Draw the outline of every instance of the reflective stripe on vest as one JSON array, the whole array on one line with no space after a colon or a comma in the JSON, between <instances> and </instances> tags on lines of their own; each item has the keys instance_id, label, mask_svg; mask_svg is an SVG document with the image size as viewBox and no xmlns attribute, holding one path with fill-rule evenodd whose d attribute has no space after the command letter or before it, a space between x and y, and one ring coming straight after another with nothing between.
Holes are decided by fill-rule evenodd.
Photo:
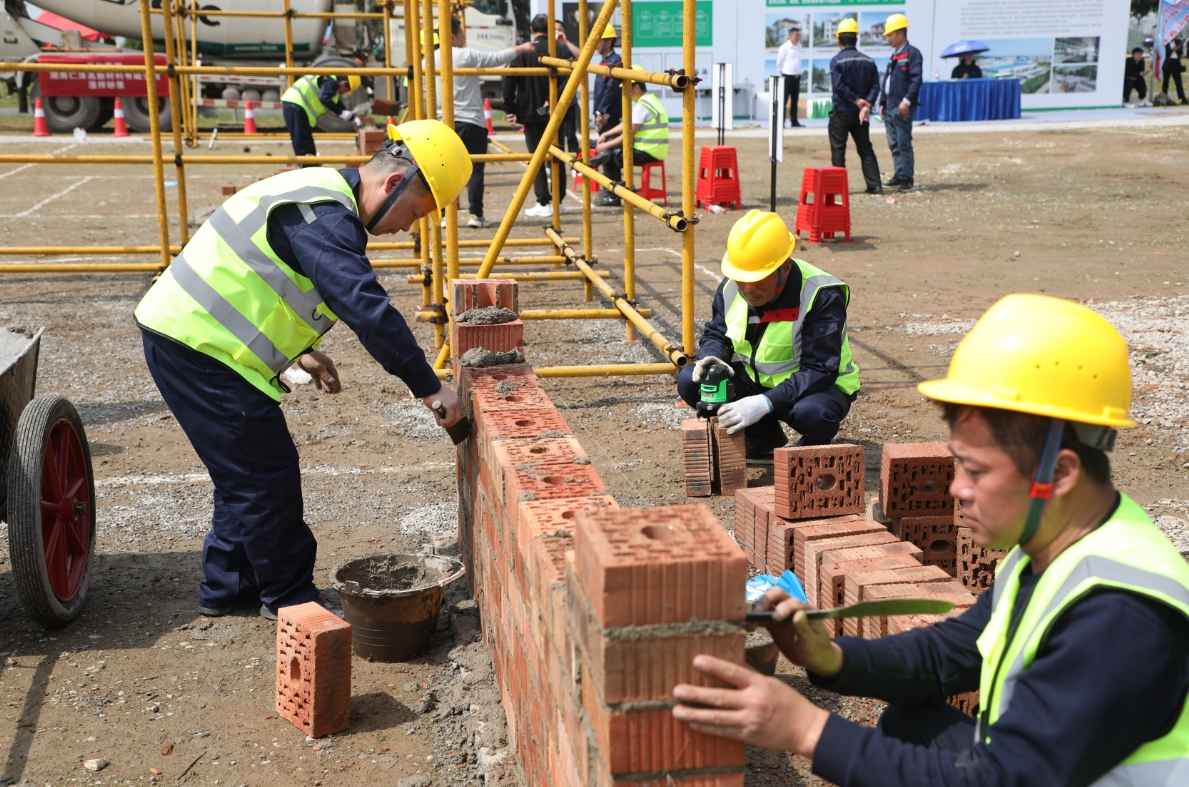
<instances>
[{"instance_id":1,"label":"reflective stripe on vest","mask_svg":"<svg viewBox=\"0 0 1189 787\"><path fill-rule=\"evenodd\" d=\"M1031 560L1016 546L1001 564L994 583L991 618L977 643L983 662L979 696L987 705L981 711L975 741L993 745L995 722L1008 710L1019 680L1024 676L1056 620L1065 610L1096 589L1116 587L1166 604L1189 617L1189 566L1131 498L1121 496L1120 505L1111 519L1063 552L1043 573L1010 641L1007 636L1021 576ZM1169 734L1144 744L1095 782L1092 787L1169 787L1189 783L1189 699Z\"/></svg>"},{"instance_id":2,"label":"reflective stripe on vest","mask_svg":"<svg viewBox=\"0 0 1189 787\"><path fill-rule=\"evenodd\" d=\"M278 175L246 188L217 209L137 306L136 319L143 327L173 339L226 364L262 391L279 401L279 391L286 390L277 379L294 358L318 344L337 319L311 281L282 262L266 241L268 213L282 204L297 204L308 224L314 217L311 205L334 200L355 214L359 213L350 187L334 169L311 168Z\"/></svg>"},{"instance_id":3,"label":"reflective stripe on vest","mask_svg":"<svg viewBox=\"0 0 1189 787\"><path fill-rule=\"evenodd\" d=\"M315 126L319 118L329 111L320 99L317 81L319 77L312 75L308 75L295 81L292 86L287 89L281 97L282 102L287 102L300 106L306 111L308 120L311 127ZM331 79L338 79L332 75Z\"/></svg>"},{"instance_id":4,"label":"reflective stripe on vest","mask_svg":"<svg viewBox=\"0 0 1189 787\"><path fill-rule=\"evenodd\" d=\"M669 132L669 119L659 99L651 93L646 93L636 101L649 110L651 117L634 135L633 148L649 155L658 160L663 160L667 157Z\"/></svg>"},{"instance_id":5,"label":"reflective stripe on vest","mask_svg":"<svg viewBox=\"0 0 1189 787\"><path fill-rule=\"evenodd\" d=\"M791 322L780 321L769 324L760 341L760 349L753 350L746 338L748 323L738 318L749 314L746 300L742 298L736 281L728 280L723 289L724 316L727 323L727 333L735 349L732 360L743 364L749 376L766 387L774 387L800 369L802 350L802 332L804 321L812 309L818 291L826 286L843 288L847 302L849 299L849 287L839 279L800 260L794 260L798 267L802 282L796 319ZM859 390L858 369L850 352L845 323L842 328L842 349L838 385L848 396ZM774 331L783 330L788 325L792 333L791 358L771 360L765 357L765 351L771 350L771 339L775 337ZM760 360L753 361L752 353L762 356Z\"/></svg>"}]
</instances>

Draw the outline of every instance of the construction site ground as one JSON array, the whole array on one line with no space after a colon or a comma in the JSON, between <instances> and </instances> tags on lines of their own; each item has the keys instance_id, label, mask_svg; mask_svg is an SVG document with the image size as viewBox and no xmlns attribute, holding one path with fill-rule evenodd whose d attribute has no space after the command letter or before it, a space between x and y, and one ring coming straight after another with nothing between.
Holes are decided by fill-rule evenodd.
<instances>
[{"instance_id":1,"label":"construction site ground","mask_svg":"<svg viewBox=\"0 0 1189 787\"><path fill-rule=\"evenodd\" d=\"M16 600L5 530L0 529L0 779L21 783L292 785L518 783L519 777L473 602L460 585L450 588L433 652L406 665L355 661L351 729L328 739L310 740L274 713L274 625L250 611L212 620L196 615L201 546L210 518L212 489L203 467L149 378L131 311L150 283L150 274L4 275L0 279L0 325L45 325L37 388L71 398L83 416L94 455L99 524L90 599L80 619L64 630L44 631L29 622ZM869 496L875 492L881 443L946 439L939 413L915 391L916 382L943 375L955 344L983 310L1006 292L1039 292L1089 302L1121 327L1133 350L1139 428L1123 432L1112 456L1117 484L1183 537L1189 513L1189 425L1184 418L1189 355L1189 272L1183 202L1171 198L1189 151L1189 129L1134 124L1076 129L921 130L916 139L917 189L909 194L863 195L855 154L850 150L853 241L806 245L799 255L850 283L849 333L864 385L838 438L866 447ZM335 563L378 551L415 551L428 542L455 553L454 450L425 408L369 358L347 325L340 325L322 347L337 361L345 389L338 397L301 386L283 405L302 459L306 518L320 542L315 581L325 589ZM676 406L672 377L549 379L544 385L622 506L685 503L677 427L691 411ZM154 244L159 239L150 167L0 165L0 244ZM649 343L624 343L621 321L537 321L526 326L526 357L538 366L657 361L661 357ZM636 214L638 299L667 338L680 340L681 238L655 220ZM696 324L707 320L728 230L740 214L697 212ZM791 224L803 166L830 164L826 135L819 129L788 137L779 183L779 211ZM187 179L191 216L198 220L221 202L221 184L246 185L277 168L190 166ZM804 759L751 750L746 784L819 784ZM763 138L732 138L740 152L744 206L767 208L769 168ZM592 219L598 264L622 291L623 212L602 208ZM801 671L782 661L779 675L823 705L861 723L875 724L882 705L812 690ZM522 283L521 308L583 307L580 282ZM524 169L522 164L488 165L488 218L500 218ZM378 276L403 314L412 316L422 292L398 270ZM221 143L214 152L286 153L285 143ZM67 137L58 145L7 143L3 152L82 152ZM679 207L679 144L669 155L670 206ZM564 235L581 233L580 203L567 197ZM541 237L541 221L522 217L512 237ZM706 501L730 528L734 518L731 498ZM881 134L874 142L886 178L892 165ZM412 323L423 346L433 342L430 325ZM763 484L771 471L751 467L751 484ZM460 238L490 238L494 231L460 230ZM350 152L347 144L322 143L323 152ZM171 186L171 240L179 237ZM109 763L96 773L83 765L94 758Z\"/></svg>"}]
</instances>

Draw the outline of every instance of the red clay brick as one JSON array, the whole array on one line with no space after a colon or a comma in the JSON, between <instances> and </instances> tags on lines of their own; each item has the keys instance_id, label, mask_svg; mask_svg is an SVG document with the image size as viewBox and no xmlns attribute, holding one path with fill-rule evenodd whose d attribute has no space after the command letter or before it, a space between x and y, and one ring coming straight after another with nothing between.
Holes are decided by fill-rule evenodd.
<instances>
[{"instance_id":1,"label":"red clay brick","mask_svg":"<svg viewBox=\"0 0 1189 787\"><path fill-rule=\"evenodd\" d=\"M869 500L866 506L864 518L886 525L891 525L891 519L885 516L883 512L882 505L878 496Z\"/></svg>"},{"instance_id":2,"label":"red clay brick","mask_svg":"<svg viewBox=\"0 0 1189 787\"><path fill-rule=\"evenodd\" d=\"M960 611L973 605L975 599L959 583L952 581L924 584L907 583L901 584L867 586L862 589L863 600L877 600L889 598L937 598L954 602L956 611ZM888 634L888 617L862 619L862 635L866 638L877 638Z\"/></svg>"},{"instance_id":3,"label":"red clay brick","mask_svg":"<svg viewBox=\"0 0 1189 787\"><path fill-rule=\"evenodd\" d=\"M276 702L277 713L290 721L307 735L316 738L349 729L351 690L351 626L316 603L309 603L281 608L278 613L277 633Z\"/></svg>"},{"instance_id":4,"label":"red clay brick","mask_svg":"<svg viewBox=\"0 0 1189 787\"><path fill-rule=\"evenodd\" d=\"M749 489L744 488L735 491L735 513L734 532L735 538L738 542L751 550L755 550L755 503ZM749 552L749 559L754 565L756 561Z\"/></svg>"},{"instance_id":5,"label":"red clay brick","mask_svg":"<svg viewBox=\"0 0 1189 787\"><path fill-rule=\"evenodd\" d=\"M720 494L727 496L733 495L735 490L747 487L745 435L743 429L732 435L728 435L726 429L718 425L717 418L710 419L714 450L715 474Z\"/></svg>"},{"instance_id":6,"label":"red clay brick","mask_svg":"<svg viewBox=\"0 0 1189 787\"><path fill-rule=\"evenodd\" d=\"M841 606L847 604L845 593L845 578L850 575L866 572L881 571L902 568L915 568L921 565L915 558L908 554L887 555L882 557L838 562L827 562L826 554L833 558L833 553L824 553L819 561L818 572L822 587L829 587L831 591L822 598L833 598L832 606Z\"/></svg>"},{"instance_id":7,"label":"red clay brick","mask_svg":"<svg viewBox=\"0 0 1189 787\"><path fill-rule=\"evenodd\" d=\"M857 518L852 520L838 521L827 520L792 528L793 556L793 571L801 576L804 565L805 545L812 541L871 533L887 533L886 528L878 523ZM893 536L890 540L896 540Z\"/></svg>"},{"instance_id":8,"label":"red clay brick","mask_svg":"<svg viewBox=\"0 0 1189 787\"><path fill-rule=\"evenodd\" d=\"M892 520L889 530L901 540L912 542L922 549L924 556L923 563L940 567L951 576L956 575L956 551L957 529L952 515L944 515L933 517L897 517Z\"/></svg>"},{"instance_id":9,"label":"red clay brick","mask_svg":"<svg viewBox=\"0 0 1189 787\"><path fill-rule=\"evenodd\" d=\"M596 702L586 704L602 762L612 775L737 766L745 765L745 748L742 742L692 731L686 723L678 722L669 707L630 712L616 711Z\"/></svg>"},{"instance_id":10,"label":"red clay brick","mask_svg":"<svg viewBox=\"0 0 1189 787\"><path fill-rule=\"evenodd\" d=\"M793 521L782 519L772 509L768 514L768 532L766 545L767 561L773 573L777 575L787 570L794 570L795 532L801 528L860 521L860 517L854 514L824 519Z\"/></svg>"},{"instance_id":11,"label":"red clay brick","mask_svg":"<svg viewBox=\"0 0 1189 787\"><path fill-rule=\"evenodd\" d=\"M884 530L809 541L805 545L802 566L803 576L798 575L805 587L809 603L814 606L820 606L818 595L821 582L819 570L822 555L832 550L894 542L894 538Z\"/></svg>"},{"instance_id":12,"label":"red clay brick","mask_svg":"<svg viewBox=\"0 0 1189 787\"><path fill-rule=\"evenodd\" d=\"M561 414L554 408L517 411L513 410L488 412L476 421L482 443L487 444L501 439L512 438L531 439L541 437L556 437L572 434L572 430Z\"/></svg>"},{"instance_id":13,"label":"red clay brick","mask_svg":"<svg viewBox=\"0 0 1189 787\"><path fill-rule=\"evenodd\" d=\"M746 610L744 589L747 573L747 559L714 515L704 506L687 505L579 513L575 518L576 570L593 610L604 627L718 620L742 620Z\"/></svg>"},{"instance_id":14,"label":"red clay brick","mask_svg":"<svg viewBox=\"0 0 1189 787\"><path fill-rule=\"evenodd\" d=\"M946 572L935 566L917 566L895 569L889 569L861 572L845 575L841 589L836 585L834 589L840 599L839 606L856 603L862 598L862 589L867 586L887 584L925 584L937 582L947 582L952 579ZM859 619L846 619L843 626L843 633L849 636L857 636L859 632Z\"/></svg>"},{"instance_id":15,"label":"red clay brick","mask_svg":"<svg viewBox=\"0 0 1189 787\"><path fill-rule=\"evenodd\" d=\"M237 186L230 184L225 184L221 186L221 192L222 196L230 196L234 195L237 191Z\"/></svg>"},{"instance_id":16,"label":"red clay brick","mask_svg":"<svg viewBox=\"0 0 1189 787\"><path fill-rule=\"evenodd\" d=\"M487 413L498 412L519 412L554 408L554 404L542 388L525 388L512 391L505 394L496 389L480 389L473 392L472 399L473 411L481 417Z\"/></svg>"},{"instance_id":17,"label":"red clay brick","mask_svg":"<svg viewBox=\"0 0 1189 787\"><path fill-rule=\"evenodd\" d=\"M954 477L954 459L946 444L941 442L929 443L890 443L883 446L881 465L881 485L879 498L885 515L889 517L950 515L953 511L953 498L948 491Z\"/></svg>"},{"instance_id":18,"label":"red clay brick","mask_svg":"<svg viewBox=\"0 0 1189 787\"><path fill-rule=\"evenodd\" d=\"M970 528L957 526L955 539L956 545L956 576L963 586L972 593L980 594L991 586L998 564L1007 555L1007 550L989 549L978 546L971 537Z\"/></svg>"},{"instance_id":19,"label":"red clay brick","mask_svg":"<svg viewBox=\"0 0 1189 787\"><path fill-rule=\"evenodd\" d=\"M542 463L534 465L505 468L503 500L512 527L517 527L518 504L525 501L538 500L553 500L561 498L583 498L604 493L605 484L590 464L577 464L572 460L552 463Z\"/></svg>"},{"instance_id":20,"label":"red clay brick","mask_svg":"<svg viewBox=\"0 0 1189 787\"><path fill-rule=\"evenodd\" d=\"M355 136L357 155L371 155L383 149L387 136L386 130L378 128L364 128L357 131Z\"/></svg>"},{"instance_id":21,"label":"red clay brick","mask_svg":"<svg viewBox=\"0 0 1189 787\"><path fill-rule=\"evenodd\" d=\"M947 703L968 715L973 717L977 717L980 702L978 690L955 695L947 699Z\"/></svg>"},{"instance_id":22,"label":"red clay brick","mask_svg":"<svg viewBox=\"0 0 1189 787\"><path fill-rule=\"evenodd\" d=\"M472 309L493 306L506 308L519 313L517 283L512 279L476 279L472 280L454 279L451 283L453 314L458 315Z\"/></svg>"},{"instance_id":23,"label":"red clay brick","mask_svg":"<svg viewBox=\"0 0 1189 787\"><path fill-rule=\"evenodd\" d=\"M524 350L524 326L521 320L517 319L506 323L494 324L472 324L457 322L453 324L452 352L460 356L471 349L479 347L494 352L509 352L515 349Z\"/></svg>"},{"instance_id":24,"label":"red clay brick","mask_svg":"<svg viewBox=\"0 0 1189 787\"><path fill-rule=\"evenodd\" d=\"M913 544L905 542L890 542L884 544L856 547L823 553L820 557L819 571L824 567L836 563L849 562L863 560L877 560L889 557L907 555L919 562L922 555L921 550Z\"/></svg>"},{"instance_id":25,"label":"red clay brick","mask_svg":"<svg viewBox=\"0 0 1189 787\"><path fill-rule=\"evenodd\" d=\"M774 453L774 477L776 497L776 514L787 519L808 519L861 513L864 508L865 478L865 462L862 446L838 444L838 445L779 448Z\"/></svg>"},{"instance_id":26,"label":"red clay brick","mask_svg":"<svg viewBox=\"0 0 1189 787\"><path fill-rule=\"evenodd\" d=\"M682 421L682 452L684 467L684 474L687 496L694 497L710 496L712 492L713 473L709 423L706 419L693 418Z\"/></svg>"}]
</instances>

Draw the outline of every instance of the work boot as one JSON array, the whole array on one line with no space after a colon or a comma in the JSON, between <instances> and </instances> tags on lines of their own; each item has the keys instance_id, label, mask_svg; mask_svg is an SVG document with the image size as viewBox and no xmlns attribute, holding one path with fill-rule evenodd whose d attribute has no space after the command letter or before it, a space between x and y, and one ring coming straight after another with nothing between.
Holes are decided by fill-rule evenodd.
<instances>
[{"instance_id":1,"label":"work boot","mask_svg":"<svg viewBox=\"0 0 1189 787\"><path fill-rule=\"evenodd\" d=\"M886 187L892 187L900 185L903 181L898 175L894 175L890 180L886 181L883 185Z\"/></svg>"},{"instance_id":2,"label":"work boot","mask_svg":"<svg viewBox=\"0 0 1189 787\"><path fill-rule=\"evenodd\" d=\"M611 159L611 152L607 151L604 151L591 157L588 165L592 168L597 169Z\"/></svg>"},{"instance_id":3,"label":"work boot","mask_svg":"<svg viewBox=\"0 0 1189 787\"><path fill-rule=\"evenodd\" d=\"M610 191L606 191L598 198L592 204L599 207L618 207L622 205L621 200Z\"/></svg>"},{"instance_id":4,"label":"work boot","mask_svg":"<svg viewBox=\"0 0 1189 787\"><path fill-rule=\"evenodd\" d=\"M788 445L788 438L778 424L775 430L765 430L756 434L746 434L745 440L746 458L749 463L769 463L773 461L773 453L775 449Z\"/></svg>"},{"instance_id":5,"label":"work boot","mask_svg":"<svg viewBox=\"0 0 1189 787\"><path fill-rule=\"evenodd\" d=\"M902 181L901 182L897 189L900 192L906 192L914 190L914 179L907 179Z\"/></svg>"},{"instance_id":6,"label":"work boot","mask_svg":"<svg viewBox=\"0 0 1189 787\"><path fill-rule=\"evenodd\" d=\"M883 188L877 185L875 186L869 186L865 191L866 194L883 194Z\"/></svg>"},{"instance_id":7,"label":"work boot","mask_svg":"<svg viewBox=\"0 0 1189 787\"><path fill-rule=\"evenodd\" d=\"M320 592L317 596L310 600L338 617L343 618L343 611L339 602L337 592L334 592L334 599L330 600ZM277 613L273 611L266 605L262 604L260 608L260 616L268 620L275 621L279 618Z\"/></svg>"}]
</instances>

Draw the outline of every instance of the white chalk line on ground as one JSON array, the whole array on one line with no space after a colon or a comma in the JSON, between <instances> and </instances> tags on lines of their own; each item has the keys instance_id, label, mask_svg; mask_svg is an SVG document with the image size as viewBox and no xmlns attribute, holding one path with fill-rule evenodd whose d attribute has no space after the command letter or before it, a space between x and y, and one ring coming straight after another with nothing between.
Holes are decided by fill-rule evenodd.
<instances>
[{"instance_id":1,"label":"white chalk line on ground","mask_svg":"<svg viewBox=\"0 0 1189 787\"><path fill-rule=\"evenodd\" d=\"M209 483L211 480L208 473L171 473L147 475L121 476L94 480L96 487L111 488L127 486L190 483ZM454 462L427 462L412 466L394 466L375 469L352 467L334 467L330 466L306 467L301 470L302 475L323 475L330 476L351 475L382 475L405 474L427 469L454 467Z\"/></svg>"},{"instance_id":2,"label":"white chalk line on ground","mask_svg":"<svg viewBox=\"0 0 1189 787\"><path fill-rule=\"evenodd\" d=\"M2 215L3 218L20 218L27 217L46 205L62 197L88 182L96 178L93 176L85 176L75 182L66 188L50 196L39 202L32 207L19 213Z\"/></svg>"}]
</instances>

